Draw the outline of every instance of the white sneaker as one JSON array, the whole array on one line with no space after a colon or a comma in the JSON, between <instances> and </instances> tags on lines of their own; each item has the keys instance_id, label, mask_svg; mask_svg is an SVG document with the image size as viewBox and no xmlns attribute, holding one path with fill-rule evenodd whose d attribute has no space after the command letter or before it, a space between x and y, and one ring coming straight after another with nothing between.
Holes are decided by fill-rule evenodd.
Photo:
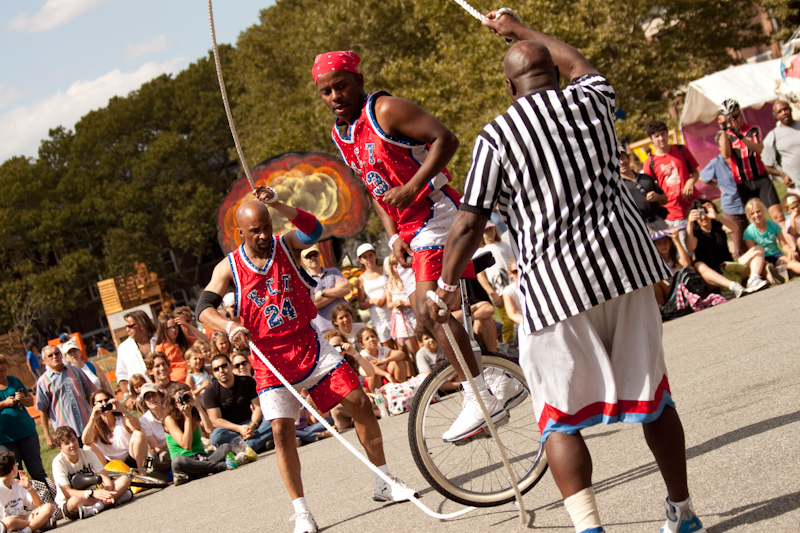
<instances>
[{"instance_id":1,"label":"white sneaker","mask_svg":"<svg viewBox=\"0 0 800 533\"><path fill-rule=\"evenodd\" d=\"M526 399L528 395L523 385L514 378L496 368L486 368L484 371L484 378L488 388L497 399L503 403L505 409L509 411L516 407Z\"/></svg>"},{"instance_id":2,"label":"white sneaker","mask_svg":"<svg viewBox=\"0 0 800 533\"><path fill-rule=\"evenodd\" d=\"M382 502L397 502L408 501L409 498L401 494L393 494L393 486L382 479L381 479L379 483L374 485L373 492L373 501ZM403 488L407 488L405 484L398 478L390 474L386 475Z\"/></svg>"},{"instance_id":3,"label":"white sneaker","mask_svg":"<svg viewBox=\"0 0 800 533\"><path fill-rule=\"evenodd\" d=\"M318 531L318 527L313 517L309 511L297 513L290 518L290 521L294 520L295 524L294 533L315 533Z\"/></svg>"},{"instance_id":4,"label":"white sneaker","mask_svg":"<svg viewBox=\"0 0 800 533\"><path fill-rule=\"evenodd\" d=\"M464 401L462 405L462 411L449 429L443 433L442 438L444 442L455 442L471 436L475 434L487 425L476 397L469 391L464 391ZM481 397L488 411L493 422L497 422L503 419L507 414L502 401L501 403L489 390L480 392Z\"/></svg>"},{"instance_id":5,"label":"white sneaker","mask_svg":"<svg viewBox=\"0 0 800 533\"><path fill-rule=\"evenodd\" d=\"M746 291L748 293L756 292L757 291L768 286L768 282L762 278L758 275L750 277L747 282Z\"/></svg>"},{"instance_id":6,"label":"white sneaker","mask_svg":"<svg viewBox=\"0 0 800 533\"><path fill-rule=\"evenodd\" d=\"M729 285L730 290L734 293L736 298L738 299L739 298L745 293L745 289L740 283L736 282L731 282L730 287Z\"/></svg>"}]
</instances>

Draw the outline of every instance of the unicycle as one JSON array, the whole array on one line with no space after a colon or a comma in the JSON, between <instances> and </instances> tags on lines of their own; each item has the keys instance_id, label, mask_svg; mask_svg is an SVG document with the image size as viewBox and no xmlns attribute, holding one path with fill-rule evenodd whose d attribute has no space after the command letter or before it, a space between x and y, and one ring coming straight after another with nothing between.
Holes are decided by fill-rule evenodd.
<instances>
[{"instance_id":1,"label":"unicycle","mask_svg":"<svg viewBox=\"0 0 800 533\"><path fill-rule=\"evenodd\" d=\"M498 449L487 428L470 437L454 443L443 442L442 435L452 424L462 410L463 391L457 384L455 368L448 362L434 370L419 387L414 396L410 411L408 433L411 452L417 466L424 478L443 496L461 504L479 507L495 506L514 501L515 494ZM484 379L494 394L505 403L508 416L496 424L499 437L505 447L521 493L525 494L535 486L548 469L540 432L530 397L530 389L517 362L510 358L484 355L482 359ZM466 294L464 280L461 280L462 296L462 309L466 331L472 336L470 306ZM477 257L474 262L477 272L490 264L481 265ZM448 394L442 390L454 388L454 381L458 389Z\"/></svg>"}]
</instances>

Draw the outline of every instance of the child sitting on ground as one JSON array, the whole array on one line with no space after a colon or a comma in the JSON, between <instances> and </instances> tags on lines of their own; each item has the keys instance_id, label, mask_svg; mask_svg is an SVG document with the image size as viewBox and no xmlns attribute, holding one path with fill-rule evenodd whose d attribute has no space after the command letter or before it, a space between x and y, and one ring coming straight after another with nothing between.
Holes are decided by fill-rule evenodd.
<instances>
[{"instance_id":1,"label":"child sitting on ground","mask_svg":"<svg viewBox=\"0 0 800 533\"><path fill-rule=\"evenodd\" d=\"M29 533L42 529L47 525L54 510L53 505L48 503L42 504L40 497L32 487L26 472L19 471L14 452L0 451L0 504L0 531L17 531L21 533ZM17 474L20 479L16 481Z\"/></svg>"},{"instance_id":2,"label":"child sitting on ground","mask_svg":"<svg viewBox=\"0 0 800 533\"><path fill-rule=\"evenodd\" d=\"M60 452L53 460L52 467L53 478L57 487L56 505L60 507L65 517L71 520L89 518L116 504L122 504L131 500L133 495L129 488L131 480L128 476L121 476L113 482L95 453L88 449L81 448L74 430L67 426L61 426L55 430L54 441ZM84 488L73 488L73 480L77 475L86 476L96 475L101 478L103 487L98 489Z\"/></svg>"}]
</instances>

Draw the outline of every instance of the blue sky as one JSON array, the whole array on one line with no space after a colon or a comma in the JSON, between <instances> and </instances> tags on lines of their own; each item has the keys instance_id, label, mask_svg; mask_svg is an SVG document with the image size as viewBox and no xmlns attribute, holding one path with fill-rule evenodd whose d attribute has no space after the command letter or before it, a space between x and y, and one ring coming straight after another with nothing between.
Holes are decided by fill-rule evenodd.
<instances>
[{"instance_id":1,"label":"blue sky","mask_svg":"<svg viewBox=\"0 0 800 533\"><path fill-rule=\"evenodd\" d=\"M3 67L0 71L0 163L15 155L36 157L40 141L46 137L49 129L62 125L72 130L76 122L89 111L104 107L112 96L126 95L148 80L164 73L178 73L212 49L206 0L138 0L131 2L116 0L3 0L0 15L0 45L3 51ZM240 33L258 22L260 10L272 4L274 0L217 0L214 4L214 16L218 43L235 43Z\"/></svg>"}]
</instances>

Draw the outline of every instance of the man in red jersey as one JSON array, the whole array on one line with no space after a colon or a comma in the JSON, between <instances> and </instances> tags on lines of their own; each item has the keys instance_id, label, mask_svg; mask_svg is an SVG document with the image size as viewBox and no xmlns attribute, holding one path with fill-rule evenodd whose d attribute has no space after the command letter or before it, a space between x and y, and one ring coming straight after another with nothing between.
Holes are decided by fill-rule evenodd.
<instances>
[{"instance_id":1,"label":"man in red jersey","mask_svg":"<svg viewBox=\"0 0 800 533\"><path fill-rule=\"evenodd\" d=\"M249 334L260 353L254 352L254 368L263 416L271 421L279 470L295 509L295 533L312 533L318 530L304 497L299 458L295 444L295 419L301 405L269 369L261 358L266 357L297 391L307 388L319 411L326 411L340 402L353 416L357 433L370 461L388 475L380 429L368 398L359 385L359 379L347 363L310 324L317 311L309 292L315 283L298 265L298 252L313 245L322 233L322 227L314 215L279 202L270 188L261 186L252 193L260 200L242 203L236 214L238 231L244 243L217 265L197 307L197 314L203 323L216 331L227 331L236 345L245 344ZM279 237L274 237L269 210L263 200L293 223L297 229ZM223 318L216 309L230 285L234 286L234 309L242 324ZM392 486L375 474L373 499L377 501L400 501L401 497L392 495Z\"/></svg>"},{"instance_id":2,"label":"man in red jersey","mask_svg":"<svg viewBox=\"0 0 800 533\"><path fill-rule=\"evenodd\" d=\"M457 138L436 118L410 101L381 92L365 94L363 77L356 68L360 59L353 51L338 51L317 55L312 71L319 95L336 117L331 135L344 160L363 181L372 197L374 207L390 239L389 244L400 266L408 266L406 256L413 253L412 265L416 287L411 299L417 317L434 336L457 371L465 391L465 401L461 414L443 436L444 442L455 442L479 432L486 424L476 397L479 393L495 422L507 416L505 407L486 386L465 331L457 320L451 319L449 323L476 383L477 391L472 391L459 365L441 324L428 318L425 293L438 287L449 292L455 292L459 286L444 284L440 278L446 235L456 216L462 198L449 184L451 177L445 167L459 145ZM407 288L414 282L403 279Z\"/></svg>"}]
</instances>

